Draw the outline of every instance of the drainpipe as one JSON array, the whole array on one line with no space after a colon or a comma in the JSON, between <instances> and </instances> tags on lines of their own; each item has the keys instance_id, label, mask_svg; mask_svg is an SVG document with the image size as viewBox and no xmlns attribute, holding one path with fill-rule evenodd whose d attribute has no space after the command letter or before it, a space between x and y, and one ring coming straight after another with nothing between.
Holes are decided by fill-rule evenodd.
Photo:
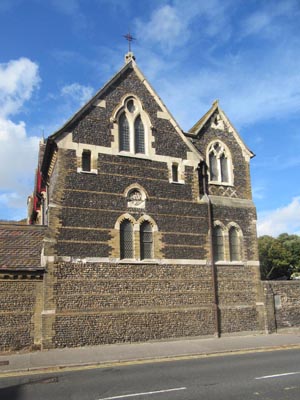
<instances>
[{"instance_id":1,"label":"drainpipe","mask_svg":"<svg viewBox=\"0 0 300 400\"><path fill-rule=\"evenodd\" d=\"M208 190L208 181L207 166L205 162L202 160L199 164L198 168L200 184L200 195L204 195L207 201L208 217L209 239L209 258L211 267L211 271L213 290L213 301L215 329L215 337L221 337L219 304L218 297L217 278L217 274L214 257L213 238L213 215L212 206Z\"/></svg>"}]
</instances>

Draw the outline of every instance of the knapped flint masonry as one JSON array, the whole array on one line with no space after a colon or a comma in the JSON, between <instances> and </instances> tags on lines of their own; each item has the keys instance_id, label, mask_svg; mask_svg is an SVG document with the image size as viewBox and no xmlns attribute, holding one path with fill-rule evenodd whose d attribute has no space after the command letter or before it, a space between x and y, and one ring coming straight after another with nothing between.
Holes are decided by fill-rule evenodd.
<instances>
[{"instance_id":1,"label":"knapped flint masonry","mask_svg":"<svg viewBox=\"0 0 300 400\"><path fill-rule=\"evenodd\" d=\"M129 51L122 69L81 109L58 131L41 144L34 193L29 199L29 226L15 226L16 235L22 231L31 237L33 232L38 232L34 246L28 242L27 250L35 261L23 265L13 262L14 254L9 253L12 243L1 242L2 252L0 267L2 303L0 337L0 346L3 350L34 346L47 348L206 335L219 335L227 333L272 330L265 304L265 295L260 280L256 232L256 210L252 201L249 165L252 154L216 101L189 132L184 133L135 63L134 55ZM5 235L12 228L2 223L0 231ZM35 255L38 250L41 262L37 265Z\"/></svg>"}]
</instances>

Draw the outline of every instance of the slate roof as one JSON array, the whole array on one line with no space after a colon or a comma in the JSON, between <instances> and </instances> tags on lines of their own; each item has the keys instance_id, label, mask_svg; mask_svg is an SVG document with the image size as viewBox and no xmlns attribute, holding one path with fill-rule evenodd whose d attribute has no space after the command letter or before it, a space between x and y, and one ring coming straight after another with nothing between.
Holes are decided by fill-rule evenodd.
<instances>
[{"instance_id":1,"label":"slate roof","mask_svg":"<svg viewBox=\"0 0 300 400\"><path fill-rule=\"evenodd\" d=\"M18 270L33 271L42 269L41 262L42 240L43 240L46 227L42 226L34 226L11 222L0 222L0 270Z\"/></svg>"}]
</instances>

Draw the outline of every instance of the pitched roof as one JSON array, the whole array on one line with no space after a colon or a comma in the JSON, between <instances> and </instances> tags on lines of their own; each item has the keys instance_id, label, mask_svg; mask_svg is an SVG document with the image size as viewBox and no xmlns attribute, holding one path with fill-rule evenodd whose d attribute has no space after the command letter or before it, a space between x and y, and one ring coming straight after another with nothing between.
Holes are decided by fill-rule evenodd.
<instances>
[{"instance_id":1,"label":"pitched roof","mask_svg":"<svg viewBox=\"0 0 300 400\"><path fill-rule=\"evenodd\" d=\"M218 102L216 99L213 103L211 108L201 117L199 121L195 122L197 123L187 132L189 133L197 135L201 129L205 124L214 112L219 108Z\"/></svg>"},{"instance_id":2,"label":"pitched roof","mask_svg":"<svg viewBox=\"0 0 300 400\"><path fill-rule=\"evenodd\" d=\"M49 147L64 133L66 132L68 128L82 116L89 108L97 103L97 102L106 91L109 88L129 69L133 69L141 81L146 87L159 105L163 112L167 114L170 122L174 127L176 131L181 138L185 143L191 152L195 154L196 157L199 157L199 152L186 137L182 129L177 122L165 105L159 96L148 81L136 64L134 57L130 57L123 67L78 111L57 131L48 137L46 145L45 153L49 152Z\"/></svg>"},{"instance_id":3,"label":"pitched roof","mask_svg":"<svg viewBox=\"0 0 300 400\"><path fill-rule=\"evenodd\" d=\"M34 226L17 223L7 222L0 222L0 269L19 270L33 271L41 268L41 259L42 243L46 227L34 225Z\"/></svg>"},{"instance_id":4,"label":"pitched roof","mask_svg":"<svg viewBox=\"0 0 300 400\"><path fill-rule=\"evenodd\" d=\"M187 135L191 137L194 137L199 135L207 122L215 112L216 111L217 111L223 120L230 129L232 133L235 138L247 155L247 156L251 158L255 156L255 155L246 145L233 125L229 119L226 115L224 111L220 108L218 100L215 100L212 105L212 106L196 124L188 131Z\"/></svg>"}]
</instances>

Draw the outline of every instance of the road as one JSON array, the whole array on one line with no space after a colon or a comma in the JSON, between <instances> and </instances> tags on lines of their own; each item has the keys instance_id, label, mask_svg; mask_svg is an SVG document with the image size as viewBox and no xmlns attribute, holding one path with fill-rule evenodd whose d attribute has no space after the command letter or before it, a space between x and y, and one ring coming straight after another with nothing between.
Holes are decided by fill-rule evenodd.
<instances>
[{"instance_id":1,"label":"road","mask_svg":"<svg viewBox=\"0 0 300 400\"><path fill-rule=\"evenodd\" d=\"M90 369L86 370L14 377L0 379L0 400L58 400L62 399L79 400L120 400L124 399L143 400L251 400L300 400L300 350L284 350L279 351L223 356L155 363Z\"/></svg>"}]
</instances>

